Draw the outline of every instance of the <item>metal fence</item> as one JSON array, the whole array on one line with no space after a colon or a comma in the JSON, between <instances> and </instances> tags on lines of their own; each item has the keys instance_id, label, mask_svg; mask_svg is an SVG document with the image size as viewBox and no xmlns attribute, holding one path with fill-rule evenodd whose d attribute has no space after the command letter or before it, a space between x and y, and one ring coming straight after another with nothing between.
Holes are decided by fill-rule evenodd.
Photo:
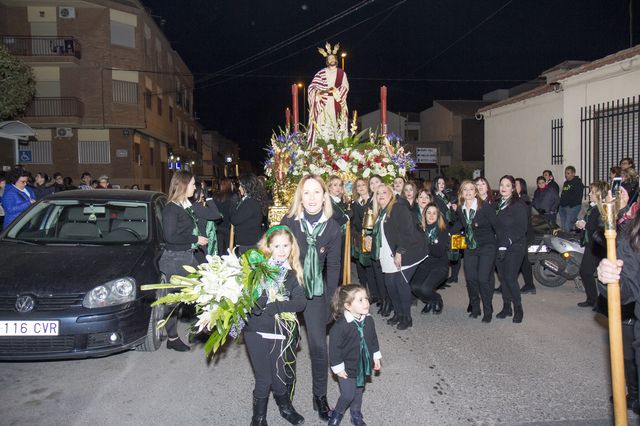
<instances>
[{"instance_id":1,"label":"metal fence","mask_svg":"<svg viewBox=\"0 0 640 426\"><path fill-rule=\"evenodd\" d=\"M563 118L553 119L551 122L551 164L556 165L563 164Z\"/></svg>"},{"instance_id":2,"label":"metal fence","mask_svg":"<svg viewBox=\"0 0 640 426\"><path fill-rule=\"evenodd\" d=\"M38 97L33 99L24 116L33 117L82 117L84 113L84 108L83 103L76 98L72 97Z\"/></svg>"},{"instance_id":3,"label":"metal fence","mask_svg":"<svg viewBox=\"0 0 640 426\"><path fill-rule=\"evenodd\" d=\"M12 55L19 56L72 56L79 59L81 58L81 47L79 42L72 37L38 37L7 35L0 35L0 43L6 47Z\"/></svg>"},{"instance_id":4,"label":"metal fence","mask_svg":"<svg viewBox=\"0 0 640 426\"><path fill-rule=\"evenodd\" d=\"M580 147L581 167L580 174L587 191L589 183L598 180L609 181L609 171L612 166L617 165L622 158L629 157L638 162L640 151L640 122L639 118L640 106L640 96L633 96L604 103L581 107L581 126L580 133L581 143Z\"/></svg>"}]
</instances>

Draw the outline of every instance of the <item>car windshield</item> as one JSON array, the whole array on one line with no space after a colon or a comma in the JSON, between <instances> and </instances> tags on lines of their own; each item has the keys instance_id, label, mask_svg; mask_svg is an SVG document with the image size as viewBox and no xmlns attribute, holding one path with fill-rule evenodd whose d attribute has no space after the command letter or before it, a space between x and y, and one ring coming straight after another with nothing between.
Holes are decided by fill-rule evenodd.
<instances>
[{"instance_id":1,"label":"car windshield","mask_svg":"<svg viewBox=\"0 0 640 426\"><path fill-rule=\"evenodd\" d=\"M146 203L140 202L121 201L61 200L43 200L36 205L22 218L11 226L5 235L5 239L28 242L51 244L129 244L146 240L150 234L148 207Z\"/></svg>"}]
</instances>

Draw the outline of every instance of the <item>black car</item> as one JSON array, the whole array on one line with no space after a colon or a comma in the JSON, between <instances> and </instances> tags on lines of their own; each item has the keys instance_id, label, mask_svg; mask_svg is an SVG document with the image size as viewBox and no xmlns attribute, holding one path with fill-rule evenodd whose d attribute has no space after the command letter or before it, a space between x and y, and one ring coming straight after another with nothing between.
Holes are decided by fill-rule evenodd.
<instances>
[{"instance_id":1,"label":"black car","mask_svg":"<svg viewBox=\"0 0 640 426\"><path fill-rule=\"evenodd\" d=\"M102 356L133 348L152 352L159 348L162 336L156 325L165 313L163 308L149 306L159 294L140 290L140 285L163 282L158 263L162 249L161 217L166 198L165 194L149 191L115 190L76 190L56 193L34 204L0 234L0 324L0 360L76 358Z\"/></svg>"}]
</instances>

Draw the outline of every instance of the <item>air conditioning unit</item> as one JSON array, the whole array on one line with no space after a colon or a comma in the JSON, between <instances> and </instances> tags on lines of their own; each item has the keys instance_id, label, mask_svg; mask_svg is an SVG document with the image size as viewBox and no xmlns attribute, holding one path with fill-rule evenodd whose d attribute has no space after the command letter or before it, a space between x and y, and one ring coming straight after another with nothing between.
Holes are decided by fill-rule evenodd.
<instances>
[{"instance_id":1,"label":"air conditioning unit","mask_svg":"<svg viewBox=\"0 0 640 426\"><path fill-rule=\"evenodd\" d=\"M72 128L56 128L56 136L59 138L69 138L73 137L73 133Z\"/></svg>"},{"instance_id":2,"label":"air conditioning unit","mask_svg":"<svg viewBox=\"0 0 640 426\"><path fill-rule=\"evenodd\" d=\"M74 7L59 7L58 15L60 18L67 19L72 19L76 17L76 12Z\"/></svg>"}]
</instances>

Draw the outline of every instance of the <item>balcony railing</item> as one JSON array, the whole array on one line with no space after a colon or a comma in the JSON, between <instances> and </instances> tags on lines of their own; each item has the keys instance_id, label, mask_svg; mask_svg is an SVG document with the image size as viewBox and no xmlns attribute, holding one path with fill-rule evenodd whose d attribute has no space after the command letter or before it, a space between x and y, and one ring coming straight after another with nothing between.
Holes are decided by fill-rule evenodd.
<instances>
[{"instance_id":1,"label":"balcony railing","mask_svg":"<svg viewBox=\"0 0 640 426\"><path fill-rule=\"evenodd\" d=\"M6 47L13 56L21 56L52 57L59 56L74 57L80 60L81 56L81 45L74 37L36 37L26 36L0 35L0 43Z\"/></svg>"},{"instance_id":2,"label":"balcony railing","mask_svg":"<svg viewBox=\"0 0 640 426\"><path fill-rule=\"evenodd\" d=\"M25 117L82 117L84 113L84 107L82 102L76 98L70 97L35 97L25 113Z\"/></svg>"}]
</instances>

